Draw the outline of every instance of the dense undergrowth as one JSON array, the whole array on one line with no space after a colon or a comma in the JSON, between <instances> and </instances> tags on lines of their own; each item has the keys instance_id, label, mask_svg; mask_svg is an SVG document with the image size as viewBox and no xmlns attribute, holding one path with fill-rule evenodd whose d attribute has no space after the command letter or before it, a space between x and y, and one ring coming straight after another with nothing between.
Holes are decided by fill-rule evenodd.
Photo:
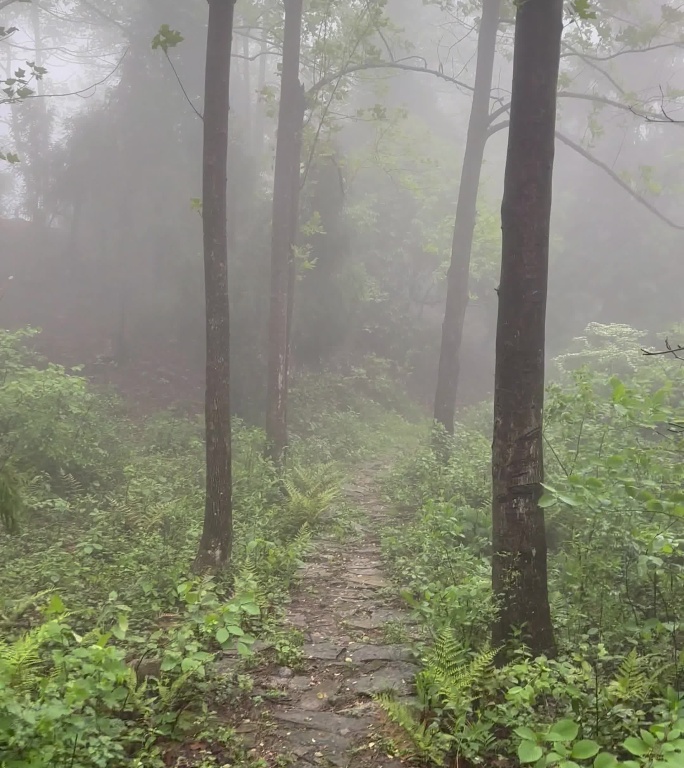
<instances>
[{"instance_id":1,"label":"dense undergrowth","mask_svg":"<svg viewBox=\"0 0 684 768\"><path fill-rule=\"evenodd\" d=\"M36 766L155 766L175 742L206 739L223 745L222 760L245 766L253 761L216 711L239 700L249 687L238 672L216 677L216 658L248 657L256 639L272 645L284 664L297 655L296 640L281 628L282 608L313 534L324 527L349 535L340 484L350 464L405 449L383 486L399 520L382 533L386 565L419 620L424 666L417 679L417 701L408 704L385 696L382 704L401 729L394 745L410 756L439 765L482 764L609 768L619 762L631 768L684 765L684 715L681 696L684 593L684 409L684 366L674 359L642 357L632 329L595 326L555 363L546 409L545 448L550 591L558 649L556 658L532 658L523 645L507 649L507 664L497 666L487 640L495 607L490 583L490 408L486 404L464 411L446 465L415 443L426 432L377 360L344 375L301 376L293 393L294 440L289 471L283 480L264 458L261 431L235 422L235 551L231 571L221 578L196 577L189 571L201 529L203 498L202 421L166 412L132 420L114 395L93 390L79 374L38 360L25 346L33 332L0 335L0 519L0 764L5 768Z\"/></svg>"},{"instance_id":2,"label":"dense undergrowth","mask_svg":"<svg viewBox=\"0 0 684 768\"><path fill-rule=\"evenodd\" d=\"M443 764L509 762L606 768L620 762L629 766L684 766L684 709L682 700L684 591L684 366L678 360L642 357L636 333L628 328L592 326L568 353L556 360L545 412L546 490L540 504L546 508L549 549L549 587L558 648L556 659L532 658L523 646L508 648L508 663L497 667L487 643L494 606L490 585L490 427L488 410L479 407L463 414L447 465L438 462L427 447L395 466L385 488L404 524L391 526L383 535L387 563L426 632L425 666L418 679L418 703L408 706L385 698L385 707L407 736L409 753Z\"/></svg>"},{"instance_id":3,"label":"dense undergrowth","mask_svg":"<svg viewBox=\"0 0 684 768\"><path fill-rule=\"evenodd\" d=\"M247 657L256 638L292 653L279 622L282 605L313 534L326 518L326 525L344 525L340 485L346 463L387 448L384 428L376 428L383 418L405 430L400 416L389 416L371 395L340 404L341 391L332 378L317 388L304 379L297 395L308 407L296 412L298 435L287 475L283 480L263 457L263 434L236 421L234 428L235 546L231 570L223 578L196 577L189 570L201 531L203 504L203 434L200 420L161 412L142 421L131 419L114 395L94 391L76 370L66 370L35 357L26 346L34 332L0 333L0 516L0 553L0 764L5 768L52 766L153 766L160 763L165 749L176 739L199 738L210 727L212 743L223 740L239 761L249 762L228 730L218 727L211 713L226 696L240 696L239 679L217 681L212 672L216 655L226 651ZM325 516L334 509L337 523Z\"/></svg>"}]
</instances>

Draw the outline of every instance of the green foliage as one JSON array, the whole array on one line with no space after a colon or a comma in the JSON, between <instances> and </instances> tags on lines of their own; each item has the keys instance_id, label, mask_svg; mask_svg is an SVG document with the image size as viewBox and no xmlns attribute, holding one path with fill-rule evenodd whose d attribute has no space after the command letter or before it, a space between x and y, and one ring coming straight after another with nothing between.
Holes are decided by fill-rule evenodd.
<instances>
[{"instance_id":1,"label":"green foliage","mask_svg":"<svg viewBox=\"0 0 684 768\"><path fill-rule=\"evenodd\" d=\"M10 527L16 526L23 504L22 496L26 489L26 483L41 473L47 473L56 481L68 473L97 487L123 478L119 469L126 458L127 450L117 435L116 419L122 418L115 401L89 392L85 379L78 377L78 369L71 371L43 361L24 346L37 332L31 329L14 333L0 331L0 505L0 518Z\"/></svg>"},{"instance_id":2,"label":"green foliage","mask_svg":"<svg viewBox=\"0 0 684 768\"><path fill-rule=\"evenodd\" d=\"M65 762L77 766L127 766L132 753L141 765L162 765L157 738L181 735L195 723L186 708L199 705L203 682L217 649L235 648L246 655L253 640L246 631L262 614L253 594L237 592L230 600L219 599L216 587L205 579L179 584L178 593L182 607L175 625L143 635L131 631L129 625L130 607L116 603L116 594L110 595L110 611L104 611L99 623L83 637L73 629L60 599L55 595L45 609L45 620L10 642L0 644L0 748L5 766L47 766ZM156 658L152 674L141 674L145 656ZM125 657L136 647L143 649L141 658L129 664Z\"/></svg>"},{"instance_id":3,"label":"green foliage","mask_svg":"<svg viewBox=\"0 0 684 768\"><path fill-rule=\"evenodd\" d=\"M664 722L655 723L639 730L639 735L629 736L617 746L617 755L607 751L601 751L601 745L593 739L578 739L581 727L573 720L560 720L539 733L525 727L516 729L516 734L521 739L517 752L521 764L534 764L535 768L557 765L561 768L576 768L582 765L591 765L595 768L611 768L622 765L631 768L666 766L673 768L684 764L684 718L676 717Z\"/></svg>"},{"instance_id":4,"label":"green foliage","mask_svg":"<svg viewBox=\"0 0 684 768\"><path fill-rule=\"evenodd\" d=\"M633 374L643 362L641 347L647 334L623 324L610 324L590 323L585 330L584 334L574 339L568 350L554 358L554 363L563 376L587 365L594 373L625 374Z\"/></svg>"},{"instance_id":5,"label":"green foliage","mask_svg":"<svg viewBox=\"0 0 684 768\"><path fill-rule=\"evenodd\" d=\"M331 465L320 465L312 470L299 467L294 467L283 480L283 485L287 498L285 509L291 531L301 530L305 525L308 529L317 525L321 516L340 498L340 485L342 476L334 471Z\"/></svg>"},{"instance_id":6,"label":"green foliage","mask_svg":"<svg viewBox=\"0 0 684 768\"><path fill-rule=\"evenodd\" d=\"M280 606L327 511L338 505L342 474L328 465L292 463L283 477L264 457L264 435L234 421L235 548L231 571L220 578L198 578L189 572L201 530L204 486L204 458L201 420L164 413L131 423L116 400L94 391L78 373L39 361L23 344L33 334L0 334L0 364L4 372L0 393L5 431L0 442L4 463L0 477L0 507L8 529L0 535L3 566L0 576L0 623L4 639L0 649L0 751L7 766L67 764L85 766L161 765L159 740L179 738L208 719L214 690L214 657L229 650L247 659L256 637L277 637ZM278 657L296 664L298 652L296 640L282 638Z\"/></svg>"},{"instance_id":7,"label":"green foliage","mask_svg":"<svg viewBox=\"0 0 684 768\"><path fill-rule=\"evenodd\" d=\"M184 37L179 32L170 28L168 24L163 24L153 39L151 44L153 50L160 49L162 50L164 54L168 54L168 50L175 47L184 41Z\"/></svg>"},{"instance_id":8,"label":"green foliage","mask_svg":"<svg viewBox=\"0 0 684 768\"><path fill-rule=\"evenodd\" d=\"M392 367L388 360L368 357L362 366L344 366L341 371L302 375L295 380L290 394L292 443L292 454L301 465L307 465L332 462L344 465L396 451L396 447L414 445L418 437L415 426L418 419L417 409L398 388L392 376Z\"/></svg>"},{"instance_id":9,"label":"green foliage","mask_svg":"<svg viewBox=\"0 0 684 768\"><path fill-rule=\"evenodd\" d=\"M490 728L484 727L473 715L473 702L478 688L491 671L494 654L491 650L484 650L468 661L463 649L450 631L445 630L439 636L433 648L425 655L423 667L416 680L417 706L410 706L396 701L389 695L380 696L378 700L393 721L403 729L411 740L416 754L439 765L446 765L448 755L463 755L467 760L479 759L483 750L492 740Z\"/></svg>"},{"instance_id":10,"label":"green foliage","mask_svg":"<svg viewBox=\"0 0 684 768\"><path fill-rule=\"evenodd\" d=\"M22 478L12 467L7 458L6 462L0 471L0 523L9 532L13 533L17 531L19 517L23 507L23 485Z\"/></svg>"},{"instance_id":11,"label":"green foliage","mask_svg":"<svg viewBox=\"0 0 684 768\"><path fill-rule=\"evenodd\" d=\"M0 104L17 104L35 95L33 85L47 74L47 69L31 61L26 61L23 67L18 67L12 72L8 72L8 76L0 80L4 96L0 100ZM10 165L15 165L20 162L20 157L13 151L1 150L0 159ZM18 31L17 27L8 27L0 26L0 41L6 41ZM30 2L30 0L19 0L23 2Z\"/></svg>"},{"instance_id":12,"label":"green foliage","mask_svg":"<svg viewBox=\"0 0 684 768\"><path fill-rule=\"evenodd\" d=\"M539 505L546 511L551 606L559 649L557 659L532 658L520 647L507 665L483 672L475 683L464 721L446 718L435 701L422 697L423 711L411 721L404 709L394 715L414 737L414 752L435 759L431 750L437 744L445 764L454 756L444 749L457 736L459 754L485 764L519 749L518 760L524 764L605 767L622 763L635 768L645 765L681 765L680 739L682 652L684 517L684 447L680 426L684 419L684 368L676 361L642 356L643 334L629 327L592 325L556 363L560 378L549 386L545 410L545 491ZM427 635L438 639L443 669L457 669L486 647L492 611L490 559L489 427L480 408L462 413L447 463L437 460L428 448L411 454L390 473L384 489L397 508L398 519L383 532L383 546L388 565ZM425 669L437 680L435 656L426 656ZM446 700L450 690L443 680L432 691ZM441 633L446 630L450 639L445 647Z\"/></svg>"}]
</instances>

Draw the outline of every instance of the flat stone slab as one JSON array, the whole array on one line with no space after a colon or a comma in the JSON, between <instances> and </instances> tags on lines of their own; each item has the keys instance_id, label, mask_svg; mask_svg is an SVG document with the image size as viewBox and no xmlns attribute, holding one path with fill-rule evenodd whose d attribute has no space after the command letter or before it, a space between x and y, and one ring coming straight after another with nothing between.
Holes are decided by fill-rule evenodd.
<instances>
[{"instance_id":1,"label":"flat stone slab","mask_svg":"<svg viewBox=\"0 0 684 768\"><path fill-rule=\"evenodd\" d=\"M364 731L372 724L372 720L365 718L358 718L348 717L329 712L311 712L300 710L275 710L272 715L278 720L296 725L302 726L307 729L322 731L343 736L347 736Z\"/></svg>"},{"instance_id":2,"label":"flat stone slab","mask_svg":"<svg viewBox=\"0 0 684 768\"><path fill-rule=\"evenodd\" d=\"M347 768L350 758L350 753L354 745L353 739L337 734L314 730L305 730L301 731L294 731L286 736L291 745L296 745L293 750L300 759L304 758L307 762L315 764L326 761L342 768Z\"/></svg>"},{"instance_id":3,"label":"flat stone slab","mask_svg":"<svg viewBox=\"0 0 684 768\"><path fill-rule=\"evenodd\" d=\"M354 650L350 650L348 654L354 663L359 663L371 661L385 661L389 662L408 661L413 658L411 651L408 647L401 645L365 645Z\"/></svg>"},{"instance_id":4,"label":"flat stone slab","mask_svg":"<svg viewBox=\"0 0 684 768\"><path fill-rule=\"evenodd\" d=\"M307 691L298 701L298 705L302 710L311 711L319 711L328 709L335 700L341 685L339 681L331 680L323 680L313 688Z\"/></svg>"},{"instance_id":5,"label":"flat stone slab","mask_svg":"<svg viewBox=\"0 0 684 768\"><path fill-rule=\"evenodd\" d=\"M286 622L297 628L304 628L308 627L309 621L308 617L303 614L290 613L286 615Z\"/></svg>"},{"instance_id":6,"label":"flat stone slab","mask_svg":"<svg viewBox=\"0 0 684 768\"><path fill-rule=\"evenodd\" d=\"M338 646L331 643L323 642L304 645L302 649L303 656L308 659L335 661L344 655L346 650L346 646Z\"/></svg>"},{"instance_id":7,"label":"flat stone slab","mask_svg":"<svg viewBox=\"0 0 684 768\"><path fill-rule=\"evenodd\" d=\"M383 628L386 624L393 622L400 622L403 624L416 623L407 616L399 611L395 611L390 609L381 609L371 613L370 615L357 614L356 610L352 611L346 611L344 619L346 623L352 628L369 630L379 629Z\"/></svg>"},{"instance_id":8,"label":"flat stone slab","mask_svg":"<svg viewBox=\"0 0 684 768\"><path fill-rule=\"evenodd\" d=\"M303 692L309 690L314 683L312 677L301 675L293 677L289 682L288 687L294 692Z\"/></svg>"},{"instance_id":9,"label":"flat stone slab","mask_svg":"<svg viewBox=\"0 0 684 768\"><path fill-rule=\"evenodd\" d=\"M387 587L388 583L386 579L379 573L363 574L351 574L347 577L348 581L354 584L358 584L364 587L379 588Z\"/></svg>"},{"instance_id":10,"label":"flat stone slab","mask_svg":"<svg viewBox=\"0 0 684 768\"><path fill-rule=\"evenodd\" d=\"M329 578L330 574L327 566L323 564L308 564L299 569L298 574L301 578L311 579L316 578Z\"/></svg>"},{"instance_id":11,"label":"flat stone slab","mask_svg":"<svg viewBox=\"0 0 684 768\"><path fill-rule=\"evenodd\" d=\"M357 693L369 696L385 692L393 691L405 695L412 691L412 684L418 668L405 662L399 662L381 669L376 672L366 675L350 683L349 687Z\"/></svg>"}]
</instances>

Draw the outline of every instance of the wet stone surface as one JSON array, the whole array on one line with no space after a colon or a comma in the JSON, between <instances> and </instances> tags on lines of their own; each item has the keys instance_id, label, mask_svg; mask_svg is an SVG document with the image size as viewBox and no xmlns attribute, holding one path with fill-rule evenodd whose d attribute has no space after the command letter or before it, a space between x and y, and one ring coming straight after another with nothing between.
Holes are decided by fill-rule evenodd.
<instances>
[{"instance_id":1,"label":"wet stone surface","mask_svg":"<svg viewBox=\"0 0 684 768\"><path fill-rule=\"evenodd\" d=\"M358 539L346 549L334 541L323 538L315 543L308 561L300 572L300 585L293 595L286 623L304 634L305 643L302 649L302 666L294 672L287 668L264 667L259 688L276 688L277 696L265 698L260 724L262 732L256 740L272 756L291 757L293 766L301 768L330 765L348 768L399 768L401 762L369 749L359 749L377 741L378 730L383 722L372 696L390 690L403 698L412 694L417 667L407 644L388 642L384 634L388 624L404 627L410 626L409 616L396 604L396 598L382 569L381 553L377 533L387 512L373 489L373 469L367 468L345 491L348 502L361 508L365 514ZM249 722L246 736L253 736Z\"/></svg>"}]
</instances>

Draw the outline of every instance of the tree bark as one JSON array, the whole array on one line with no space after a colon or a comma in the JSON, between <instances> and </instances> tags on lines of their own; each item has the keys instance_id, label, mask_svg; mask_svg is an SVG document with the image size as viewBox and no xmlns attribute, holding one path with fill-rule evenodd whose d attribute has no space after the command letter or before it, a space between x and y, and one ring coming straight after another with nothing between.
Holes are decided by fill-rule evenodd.
<instances>
[{"instance_id":1,"label":"tree bark","mask_svg":"<svg viewBox=\"0 0 684 768\"><path fill-rule=\"evenodd\" d=\"M498 614L493 629L493 643L499 646L511 638L515 629L522 629L524 640L535 654L554 653L555 647L548 598L547 571L547 549L543 509L538 506L543 480L542 429L544 389L545 324L557 87L562 27L563 0L527 0L517 7L510 124L502 208L502 261L496 346L493 452L493 590L498 602Z\"/></svg>"},{"instance_id":2,"label":"tree bark","mask_svg":"<svg viewBox=\"0 0 684 768\"><path fill-rule=\"evenodd\" d=\"M203 224L206 318L206 390L205 409L206 431L206 498L203 530L194 566L197 571L223 568L230 558L232 543L232 502L229 341L229 318L227 256L227 164L230 66L235 0L209 0L205 83L203 171Z\"/></svg>"},{"instance_id":3,"label":"tree bark","mask_svg":"<svg viewBox=\"0 0 684 768\"><path fill-rule=\"evenodd\" d=\"M283 462L288 440L287 429L287 402L290 344L290 323L295 263L294 247L298 225L301 139L306 102L303 88L299 80L302 13L303 0L285 0L285 19L281 84L274 177L271 267L268 378L268 399L266 429L270 456L278 465Z\"/></svg>"},{"instance_id":4,"label":"tree bark","mask_svg":"<svg viewBox=\"0 0 684 768\"><path fill-rule=\"evenodd\" d=\"M501 5L501 0L484 0L482 17L479 30L475 84L460 182L450 263L447 279L447 289L434 408L434 421L445 429L448 434L453 434L459 371L460 352L466 311L468 305L470 261L477 214L476 208L482 164L488 135L491 86ZM437 434L435 444L442 444Z\"/></svg>"},{"instance_id":5,"label":"tree bark","mask_svg":"<svg viewBox=\"0 0 684 768\"><path fill-rule=\"evenodd\" d=\"M32 152L32 189L27 190L30 195L30 212L31 220L43 227L47 225L47 213L45 209L45 200L49 182L47 165L49 156L51 125L45 99L45 93L44 80L40 77L36 82L35 90L38 97L32 105L33 116L30 122L30 141ZM33 2L31 6L31 14L35 51L34 62L37 67L42 68L44 63L42 32L40 13L40 8L37 2Z\"/></svg>"},{"instance_id":6,"label":"tree bark","mask_svg":"<svg viewBox=\"0 0 684 768\"><path fill-rule=\"evenodd\" d=\"M251 61L250 60L250 43L249 38L243 36L242 45L242 77L244 105L245 114L243 119L246 139L246 144L249 148L250 155L254 155L254 137L252 111Z\"/></svg>"},{"instance_id":7,"label":"tree bark","mask_svg":"<svg viewBox=\"0 0 684 768\"><path fill-rule=\"evenodd\" d=\"M266 80L267 46L266 41L262 40L260 47L259 63L258 68L257 91L254 112L254 156L261 162L264 149L265 131L265 112L262 95Z\"/></svg>"}]
</instances>

